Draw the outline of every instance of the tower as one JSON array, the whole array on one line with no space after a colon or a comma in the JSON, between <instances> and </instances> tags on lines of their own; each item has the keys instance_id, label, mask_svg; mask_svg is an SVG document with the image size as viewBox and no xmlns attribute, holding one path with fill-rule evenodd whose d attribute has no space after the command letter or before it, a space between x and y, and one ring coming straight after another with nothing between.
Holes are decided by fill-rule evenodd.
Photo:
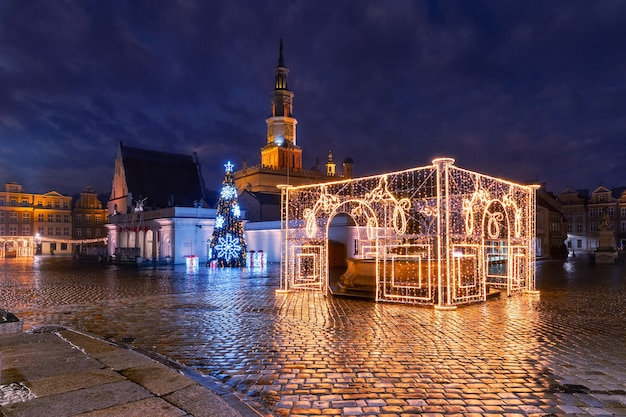
<instances>
[{"instance_id":1,"label":"tower","mask_svg":"<svg viewBox=\"0 0 626 417\"><path fill-rule=\"evenodd\" d=\"M296 144L296 129L297 121L293 116L293 93L288 89L287 78L289 71L284 62L283 43L281 38L279 49L278 65L275 69L275 78L274 89L271 94L271 115L266 119L267 127L267 141L261 152L261 166L296 171L302 171L302 149Z\"/></svg>"},{"instance_id":2,"label":"tower","mask_svg":"<svg viewBox=\"0 0 626 417\"><path fill-rule=\"evenodd\" d=\"M333 158L332 153L329 149L326 165L326 175L329 177L334 177L336 174L336 165L333 161Z\"/></svg>"}]
</instances>

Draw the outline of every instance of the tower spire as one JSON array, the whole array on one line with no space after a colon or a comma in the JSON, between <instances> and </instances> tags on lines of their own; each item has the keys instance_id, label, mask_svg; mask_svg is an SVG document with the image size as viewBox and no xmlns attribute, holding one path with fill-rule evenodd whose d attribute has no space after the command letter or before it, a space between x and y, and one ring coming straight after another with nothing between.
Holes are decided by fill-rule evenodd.
<instances>
[{"instance_id":1,"label":"tower spire","mask_svg":"<svg viewBox=\"0 0 626 417\"><path fill-rule=\"evenodd\" d=\"M282 36L280 40L279 52L278 67L285 67L284 61L283 50L283 41Z\"/></svg>"}]
</instances>

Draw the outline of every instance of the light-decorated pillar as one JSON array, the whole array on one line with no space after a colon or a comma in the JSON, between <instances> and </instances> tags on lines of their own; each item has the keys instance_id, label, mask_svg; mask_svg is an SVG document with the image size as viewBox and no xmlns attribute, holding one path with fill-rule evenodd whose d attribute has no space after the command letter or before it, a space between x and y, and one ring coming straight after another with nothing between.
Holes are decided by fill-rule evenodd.
<instances>
[{"instance_id":1,"label":"light-decorated pillar","mask_svg":"<svg viewBox=\"0 0 626 417\"><path fill-rule=\"evenodd\" d=\"M449 235L451 230L450 221L450 209L449 168L453 165L455 160L452 158L436 158L432 162L436 169L437 181L437 246L436 250L437 256L437 275L438 297L435 308L440 310L455 309L457 307L451 304L452 299L451 288L451 274L452 250Z\"/></svg>"}]
</instances>

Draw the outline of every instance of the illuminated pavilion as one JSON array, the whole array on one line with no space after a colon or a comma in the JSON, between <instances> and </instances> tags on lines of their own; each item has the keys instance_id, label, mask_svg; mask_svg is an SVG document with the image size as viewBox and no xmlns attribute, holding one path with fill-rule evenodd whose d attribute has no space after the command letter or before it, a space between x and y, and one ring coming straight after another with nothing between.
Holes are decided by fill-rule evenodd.
<instances>
[{"instance_id":1,"label":"illuminated pavilion","mask_svg":"<svg viewBox=\"0 0 626 417\"><path fill-rule=\"evenodd\" d=\"M535 292L535 210L537 186L526 186L458 168L452 158L438 158L429 166L374 176L306 186L282 186L282 222L281 291L307 290L349 295L368 293L378 301L431 305L441 309L453 308L457 305L486 300L490 290L500 290L508 295L519 292ZM333 242L345 242L347 267L336 282L331 281L334 252Z\"/></svg>"}]
</instances>

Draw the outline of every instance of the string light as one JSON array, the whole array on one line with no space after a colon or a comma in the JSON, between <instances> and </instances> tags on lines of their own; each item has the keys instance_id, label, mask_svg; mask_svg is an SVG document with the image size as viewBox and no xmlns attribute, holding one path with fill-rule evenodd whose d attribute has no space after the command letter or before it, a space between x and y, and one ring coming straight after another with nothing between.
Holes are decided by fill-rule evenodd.
<instances>
[{"instance_id":1,"label":"string light","mask_svg":"<svg viewBox=\"0 0 626 417\"><path fill-rule=\"evenodd\" d=\"M219 198L214 230L209 246L209 258L206 264L215 267L238 267L245 266L246 262L246 247L243 228L243 223L241 217L241 209L238 203L236 188L234 184L233 173L234 165L229 162L224 165L225 169L225 173Z\"/></svg>"},{"instance_id":2,"label":"string light","mask_svg":"<svg viewBox=\"0 0 626 417\"><path fill-rule=\"evenodd\" d=\"M380 301L432 304L442 307L485 300L489 287L502 289L509 293L534 289L534 277L535 187L523 185L458 168L450 157L433 160L432 165L398 172L315 185L282 186L282 222L285 239L282 252L281 285L282 290L297 288L316 288L327 291L330 222L337 215L348 215L354 222L355 255L342 279L350 280L350 268L363 269L366 264L374 264L369 273L376 290L375 298ZM310 286L301 286L305 282L311 282Z\"/></svg>"}]
</instances>

